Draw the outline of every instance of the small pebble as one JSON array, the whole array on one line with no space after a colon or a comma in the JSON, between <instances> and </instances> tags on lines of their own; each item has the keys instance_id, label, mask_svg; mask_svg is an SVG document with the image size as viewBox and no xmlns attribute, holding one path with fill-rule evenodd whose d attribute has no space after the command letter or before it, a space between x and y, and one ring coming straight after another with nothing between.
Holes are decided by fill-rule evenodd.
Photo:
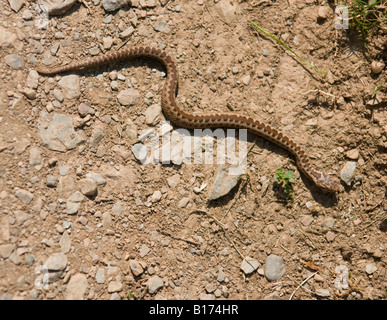
<instances>
[{"instance_id":1,"label":"small pebble","mask_svg":"<svg viewBox=\"0 0 387 320\"><path fill-rule=\"evenodd\" d=\"M372 73L377 74L381 73L385 66L385 63L382 61L374 60L371 64L371 69Z\"/></svg>"},{"instance_id":2,"label":"small pebble","mask_svg":"<svg viewBox=\"0 0 387 320\"><path fill-rule=\"evenodd\" d=\"M215 291L215 289L213 285L211 284L207 284L205 287L205 289L207 293L211 293Z\"/></svg>"},{"instance_id":3,"label":"small pebble","mask_svg":"<svg viewBox=\"0 0 387 320\"><path fill-rule=\"evenodd\" d=\"M121 282L119 281L111 281L108 286L108 292L111 293L118 292L122 291L123 286Z\"/></svg>"},{"instance_id":4,"label":"small pebble","mask_svg":"<svg viewBox=\"0 0 387 320\"><path fill-rule=\"evenodd\" d=\"M315 292L317 296L322 297L329 297L330 295L330 293L328 289L317 288Z\"/></svg>"},{"instance_id":5,"label":"small pebble","mask_svg":"<svg viewBox=\"0 0 387 320\"><path fill-rule=\"evenodd\" d=\"M270 254L267 258L265 263L264 270L266 278L270 281L274 281L278 280L285 274L286 270L284 264L284 262L282 258L274 254Z\"/></svg>"},{"instance_id":6,"label":"small pebble","mask_svg":"<svg viewBox=\"0 0 387 320\"><path fill-rule=\"evenodd\" d=\"M148 280L147 284L148 292L151 294L155 293L157 291L162 288L164 284L162 279L159 276L155 275Z\"/></svg>"},{"instance_id":7,"label":"small pebble","mask_svg":"<svg viewBox=\"0 0 387 320\"><path fill-rule=\"evenodd\" d=\"M65 269L67 265L68 261L68 260L65 254L63 253L55 253L51 255L48 258L45 263L45 267L50 271L60 271Z\"/></svg>"},{"instance_id":8,"label":"small pebble","mask_svg":"<svg viewBox=\"0 0 387 320\"><path fill-rule=\"evenodd\" d=\"M334 282L334 288L338 290L347 290L349 287L349 272L348 268L344 265L337 265L335 269L336 278Z\"/></svg>"},{"instance_id":9,"label":"small pebble","mask_svg":"<svg viewBox=\"0 0 387 320\"><path fill-rule=\"evenodd\" d=\"M199 300L212 300L214 299L214 295L210 294L202 293L200 293L199 298Z\"/></svg>"},{"instance_id":10,"label":"small pebble","mask_svg":"<svg viewBox=\"0 0 387 320\"><path fill-rule=\"evenodd\" d=\"M170 187L176 187L180 182L180 175L178 174L176 174L168 178L167 179L167 183L169 186Z\"/></svg>"},{"instance_id":11,"label":"small pebble","mask_svg":"<svg viewBox=\"0 0 387 320\"><path fill-rule=\"evenodd\" d=\"M96 181L97 185L102 185L102 186L106 185L106 179L105 179L99 174L94 172L90 172L85 175L87 176L85 177L90 178Z\"/></svg>"},{"instance_id":12,"label":"small pebble","mask_svg":"<svg viewBox=\"0 0 387 320\"><path fill-rule=\"evenodd\" d=\"M77 183L79 183L80 191L86 196L94 196L97 192L97 183L94 179L90 178L84 178L86 179L82 179Z\"/></svg>"},{"instance_id":13,"label":"small pebble","mask_svg":"<svg viewBox=\"0 0 387 320\"><path fill-rule=\"evenodd\" d=\"M133 26L131 26L127 28L119 34L120 38L127 38L131 36L134 32L135 30Z\"/></svg>"},{"instance_id":14,"label":"small pebble","mask_svg":"<svg viewBox=\"0 0 387 320\"><path fill-rule=\"evenodd\" d=\"M313 223L314 219L312 215L305 215L300 218L301 225L302 223L304 226L308 226Z\"/></svg>"},{"instance_id":15,"label":"small pebble","mask_svg":"<svg viewBox=\"0 0 387 320\"><path fill-rule=\"evenodd\" d=\"M66 254L67 253L70 251L71 245L71 240L67 231L64 231L61 237L59 242L62 252Z\"/></svg>"},{"instance_id":16,"label":"small pebble","mask_svg":"<svg viewBox=\"0 0 387 320\"><path fill-rule=\"evenodd\" d=\"M130 268L134 276L140 276L144 271L140 263L135 260L130 260L129 265Z\"/></svg>"},{"instance_id":17,"label":"small pebble","mask_svg":"<svg viewBox=\"0 0 387 320\"><path fill-rule=\"evenodd\" d=\"M62 78L58 81L58 85L61 89L65 98L72 100L74 99L75 100L79 99L80 95L81 95L80 86L79 76L71 74L72 75L68 75L62 76Z\"/></svg>"},{"instance_id":18,"label":"small pebble","mask_svg":"<svg viewBox=\"0 0 387 320\"><path fill-rule=\"evenodd\" d=\"M128 4L128 1L126 0L102 0L102 5L105 11L110 12L116 11L118 9Z\"/></svg>"},{"instance_id":19,"label":"small pebble","mask_svg":"<svg viewBox=\"0 0 387 320\"><path fill-rule=\"evenodd\" d=\"M113 43L113 38L111 37L103 37L103 46L105 50L109 50L112 47ZM111 16L110 14L109 16Z\"/></svg>"},{"instance_id":20,"label":"small pebble","mask_svg":"<svg viewBox=\"0 0 387 320\"><path fill-rule=\"evenodd\" d=\"M138 100L139 100L141 96L138 90L132 89L121 90L117 95L117 98L120 104L124 106L130 106L135 105Z\"/></svg>"},{"instance_id":21,"label":"small pebble","mask_svg":"<svg viewBox=\"0 0 387 320\"><path fill-rule=\"evenodd\" d=\"M36 99L36 91L30 88L26 87L27 88L24 88L20 90L19 91L23 94L29 99L32 100Z\"/></svg>"},{"instance_id":22,"label":"small pebble","mask_svg":"<svg viewBox=\"0 0 387 320\"><path fill-rule=\"evenodd\" d=\"M22 69L24 65L22 57L12 54L9 55L5 56L4 60L8 66L12 68L13 69Z\"/></svg>"},{"instance_id":23,"label":"small pebble","mask_svg":"<svg viewBox=\"0 0 387 320\"><path fill-rule=\"evenodd\" d=\"M60 166L58 169L59 174L62 176L64 176L68 174L70 167L68 166Z\"/></svg>"},{"instance_id":24,"label":"small pebble","mask_svg":"<svg viewBox=\"0 0 387 320\"><path fill-rule=\"evenodd\" d=\"M217 281L221 283L224 282L225 282L226 278L226 276L224 272L223 271L219 271L217 278Z\"/></svg>"},{"instance_id":25,"label":"small pebble","mask_svg":"<svg viewBox=\"0 0 387 320\"><path fill-rule=\"evenodd\" d=\"M144 145L140 143L137 143L132 146L131 150L135 158L142 163L146 161L147 157L147 149Z\"/></svg>"},{"instance_id":26,"label":"small pebble","mask_svg":"<svg viewBox=\"0 0 387 320\"><path fill-rule=\"evenodd\" d=\"M103 268L99 268L96 273L96 274L95 278L97 283L100 284L106 283L105 282L105 270Z\"/></svg>"},{"instance_id":27,"label":"small pebble","mask_svg":"<svg viewBox=\"0 0 387 320\"><path fill-rule=\"evenodd\" d=\"M145 245L142 245L140 251L140 256L143 257L147 255L150 251L150 248Z\"/></svg>"},{"instance_id":28,"label":"small pebble","mask_svg":"<svg viewBox=\"0 0 387 320\"><path fill-rule=\"evenodd\" d=\"M29 293L30 297L34 300L35 300L37 299L39 295L39 291L36 289L32 289Z\"/></svg>"},{"instance_id":29,"label":"small pebble","mask_svg":"<svg viewBox=\"0 0 387 320\"><path fill-rule=\"evenodd\" d=\"M169 27L167 23L165 22L160 22L158 23L154 26L154 29L159 32L163 32L167 33L169 31Z\"/></svg>"},{"instance_id":30,"label":"small pebble","mask_svg":"<svg viewBox=\"0 0 387 320\"><path fill-rule=\"evenodd\" d=\"M73 275L67 285L65 295L65 299L68 300L83 300L88 287L88 283L87 279L85 275L80 273L76 273L78 274Z\"/></svg>"},{"instance_id":31,"label":"small pebble","mask_svg":"<svg viewBox=\"0 0 387 320\"><path fill-rule=\"evenodd\" d=\"M77 191L74 193L67 199L66 204L67 209L66 210L67 214L71 214L69 215L75 214L77 213L80 207L82 202L84 199L82 193L78 191Z\"/></svg>"},{"instance_id":32,"label":"small pebble","mask_svg":"<svg viewBox=\"0 0 387 320\"><path fill-rule=\"evenodd\" d=\"M13 244L2 244L4 245L0 245L0 257L1 257L5 259L9 257L15 249L15 245Z\"/></svg>"},{"instance_id":33,"label":"small pebble","mask_svg":"<svg viewBox=\"0 0 387 320\"><path fill-rule=\"evenodd\" d=\"M89 49L89 51L90 55L95 56L99 54L100 52L100 51L99 47L93 47Z\"/></svg>"},{"instance_id":34,"label":"small pebble","mask_svg":"<svg viewBox=\"0 0 387 320\"><path fill-rule=\"evenodd\" d=\"M331 10L329 6L320 6L318 9L318 18L321 19L326 19L328 18L330 13L331 13Z\"/></svg>"},{"instance_id":35,"label":"small pebble","mask_svg":"<svg viewBox=\"0 0 387 320\"><path fill-rule=\"evenodd\" d=\"M65 229L69 229L71 226L71 222L67 221L63 221L63 226Z\"/></svg>"},{"instance_id":36,"label":"small pebble","mask_svg":"<svg viewBox=\"0 0 387 320\"><path fill-rule=\"evenodd\" d=\"M241 80L243 84L248 85L250 82L251 76L249 75L246 76L241 79Z\"/></svg>"},{"instance_id":37,"label":"small pebble","mask_svg":"<svg viewBox=\"0 0 387 320\"><path fill-rule=\"evenodd\" d=\"M241 266L241 270L247 275L251 274L252 273L257 270L260 265L260 263L256 260L250 257L247 257L242 261Z\"/></svg>"},{"instance_id":38,"label":"small pebble","mask_svg":"<svg viewBox=\"0 0 387 320\"><path fill-rule=\"evenodd\" d=\"M367 264L365 268L365 270L368 275L372 275L376 270L377 272L377 266L375 264L371 263L369 264Z\"/></svg>"},{"instance_id":39,"label":"small pebble","mask_svg":"<svg viewBox=\"0 0 387 320\"><path fill-rule=\"evenodd\" d=\"M222 294L222 291L220 289L216 289L214 293L214 294L216 298L220 298Z\"/></svg>"},{"instance_id":40,"label":"small pebble","mask_svg":"<svg viewBox=\"0 0 387 320\"><path fill-rule=\"evenodd\" d=\"M30 150L30 162L29 160L30 165L35 166L35 168L39 170L40 169L39 167L41 164L43 159L41 154L42 152L42 150L38 148L34 147L33 146Z\"/></svg>"},{"instance_id":41,"label":"small pebble","mask_svg":"<svg viewBox=\"0 0 387 320\"><path fill-rule=\"evenodd\" d=\"M95 114L95 110L91 107L85 104L86 103L80 103L78 107L78 112L81 117L86 117L88 114L93 115Z\"/></svg>"},{"instance_id":42,"label":"small pebble","mask_svg":"<svg viewBox=\"0 0 387 320\"><path fill-rule=\"evenodd\" d=\"M31 70L28 75L27 78L26 83L29 88L33 89L37 89L39 82L38 83L39 75L36 70Z\"/></svg>"},{"instance_id":43,"label":"small pebble","mask_svg":"<svg viewBox=\"0 0 387 320\"><path fill-rule=\"evenodd\" d=\"M353 149L346 152L346 157L352 160L358 160L359 156L359 151L357 149Z\"/></svg>"},{"instance_id":44,"label":"small pebble","mask_svg":"<svg viewBox=\"0 0 387 320\"><path fill-rule=\"evenodd\" d=\"M49 187L55 187L58 185L59 179L58 181L57 177L50 175L49 174L46 178L46 185Z\"/></svg>"},{"instance_id":45,"label":"small pebble","mask_svg":"<svg viewBox=\"0 0 387 320\"><path fill-rule=\"evenodd\" d=\"M185 197L183 198L179 201L178 206L180 208L184 208L186 207L190 200L190 198L189 197Z\"/></svg>"},{"instance_id":46,"label":"small pebble","mask_svg":"<svg viewBox=\"0 0 387 320\"><path fill-rule=\"evenodd\" d=\"M332 242L335 238L336 237L335 233L331 232L333 231L328 231L325 236L325 237L328 242Z\"/></svg>"},{"instance_id":47,"label":"small pebble","mask_svg":"<svg viewBox=\"0 0 387 320\"><path fill-rule=\"evenodd\" d=\"M30 192L26 190L20 189L18 189L15 193L16 197L25 204L30 204L33 199L34 199L34 195Z\"/></svg>"},{"instance_id":48,"label":"small pebble","mask_svg":"<svg viewBox=\"0 0 387 320\"><path fill-rule=\"evenodd\" d=\"M157 202L161 200L162 196L161 192L158 190L157 190L152 194L151 201L153 202Z\"/></svg>"},{"instance_id":49,"label":"small pebble","mask_svg":"<svg viewBox=\"0 0 387 320\"><path fill-rule=\"evenodd\" d=\"M208 199L210 201L220 198L227 194L239 183L240 179L239 175L235 174L230 174L230 171L225 168L225 166L221 165L219 169L216 177L212 187L209 194Z\"/></svg>"},{"instance_id":50,"label":"small pebble","mask_svg":"<svg viewBox=\"0 0 387 320\"><path fill-rule=\"evenodd\" d=\"M351 183L355 169L356 169L356 162L354 161L347 161L340 173L340 176L343 181L348 185L351 185Z\"/></svg>"},{"instance_id":51,"label":"small pebble","mask_svg":"<svg viewBox=\"0 0 387 320\"><path fill-rule=\"evenodd\" d=\"M326 227L330 229L332 229L335 223L335 219L331 218L332 217L328 217L322 222L321 226L324 227Z\"/></svg>"}]
</instances>

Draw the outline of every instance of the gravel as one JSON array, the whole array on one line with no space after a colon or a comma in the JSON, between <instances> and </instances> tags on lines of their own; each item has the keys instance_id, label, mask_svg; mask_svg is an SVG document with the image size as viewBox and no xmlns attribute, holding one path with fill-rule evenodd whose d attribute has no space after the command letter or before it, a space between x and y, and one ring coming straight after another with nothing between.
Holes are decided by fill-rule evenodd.
<instances>
[{"instance_id":1,"label":"gravel","mask_svg":"<svg viewBox=\"0 0 387 320\"><path fill-rule=\"evenodd\" d=\"M248 38L256 36L239 23L251 6L250 2L221 0L208 5L206 1L135 0L131 1L99 0L81 2L76 0L52 0L49 15L68 13L48 21L47 29L41 29L35 1L7 0L2 6L3 12L0 29L0 49L5 52L1 64L3 112L0 117L0 184L0 258L2 286L1 299L122 299L130 292L144 299L193 299L288 298L307 273L299 258L312 261L323 268L335 268L333 284L324 272L309 280L297 294L300 299L334 299L347 296L349 268L356 277L358 288L349 294L351 299L382 299L385 292L381 275L386 247L381 239L385 231L383 218L379 220L384 192L383 156L372 156L368 150L385 150L384 109L374 108L384 101L384 90L379 90L370 104L355 80L348 76L352 64L363 66L361 56L352 54L350 63L328 73L329 93L316 92L307 77L291 60L271 46L254 47ZM156 135L160 143L167 132L172 138L169 148L179 148L177 126L171 124L166 131L159 125L164 116L159 107L166 73L161 64L144 57L83 71L43 77L34 70L42 65L60 66L103 52L112 52L136 43L164 48L175 58L180 72L178 100L184 109L194 112L220 112L228 109L257 116L286 132L306 148L316 166L335 176L347 161L356 163L355 169L347 171L347 183L352 186L351 191L334 196L320 193L301 176L295 183L296 203L286 204L276 200L276 188L271 177L276 168L283 166L295 170L295 164L271 142L251 136L247 170L236 193L226 192L211 204L207 202L219 169L218 165L188 164L177 151L170 156L169 163L144 165L138 163L131 150L135 143L148 148ZM278 20L297 29L279 35L284 42L303 44L310 31L326 29L332 15L323 16L315 4L279 2L277 7L266 6L263 21L277 10ZM286 260L286 274L270 284L264 256L272 251ZM376 89L386 66L375 60L368 68L357 69L360 78ZM326 49L327 41L322 41L315 63L319 66L322 55L332 64ZM311 26L299 24L310 10L316 13ZM39 283L46 276L48 290L41 290ZM250 260L245 267L237 249ZM224 226L224 231L209 216L217 217ZM197 149L199 155L210 149L207 145ZM207 17L197 24L198 13ZM364 111L366 115L359 123L358 114ZM318 42L308 37L313 48ZM328 107L336 101L337 108Z\"/></svg>"}]
</instances>

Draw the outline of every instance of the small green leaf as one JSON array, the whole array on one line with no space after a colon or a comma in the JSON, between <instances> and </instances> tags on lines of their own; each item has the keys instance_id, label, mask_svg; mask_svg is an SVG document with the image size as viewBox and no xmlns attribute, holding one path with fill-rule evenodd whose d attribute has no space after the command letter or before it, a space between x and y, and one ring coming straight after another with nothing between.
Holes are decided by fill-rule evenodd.
<instances>
[{"instance_id":1,"label":"small green leaf","mask_svg":"<svg viewBox=\"0 0 387 320\"><path fill-rule=\"evenodd\" d=\"M288 200L294 200L292 184L296 176L294 172L290 170L285 172L282 168L278 169L277 168L275 175L273 176L275 180L276 180L278 184L282 185L285 199Z\"/></svg>"},{"instance_id":2,"label":"small green leaf","mask_svg":"<svg viewBox=\"0 0 387 320\"><path fill-rule=\"evenodd\" d=\"M372 94L371 98L373 99L375 96L377 92L378 91L383 88L383 85L382 85L375 87Z\"/></svg>"},{"instance_id":3,"label":"small green leaf","mask_svg":"<svg viewBox=\"0 0 387 320\"><path fill-rule=\"evenodd\" d=\"M284 179L290 183L292 183L294 180L296 176L292 171L287 171L285 175L284 174Z\"/></svg>"}]
</instances>

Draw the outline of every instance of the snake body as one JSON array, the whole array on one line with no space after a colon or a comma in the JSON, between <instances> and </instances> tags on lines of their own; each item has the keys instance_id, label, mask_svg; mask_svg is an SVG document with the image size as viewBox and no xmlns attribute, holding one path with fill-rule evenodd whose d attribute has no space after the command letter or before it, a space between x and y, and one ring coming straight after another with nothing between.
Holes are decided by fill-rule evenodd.
<instances>
[{"instance_id":1,"label":"snake body","mask_svg":"<svg viewBox=\"0 0 387 320\"><path fill-rule=\"evenodd\" d=\"M190 113L183 110L179 105L176 99L176 93L178 82L178 72L174 59L164 51L157 48L145 46L128 48L80 61L67 65L51 68L42 68L37 70L40 74L47 75L51 75L81 69L85 69L100 65L104 65L122 60L139 57L148 57L161 62L165 66L167 73L167 77L162 91L161 102L162 109L167 118L175 125L189 129L196 129L223 127L226 128L245 129L268 140L289 151L295 156L297 165L301 171L315 183L319 187L325 191L332 192L338 192L342 190L342 187L337 179L317 170L313 168L305 151L290 138L268 125L254 118L240 114L231 112L219 113Z\"/></svg>"}]
</instances>

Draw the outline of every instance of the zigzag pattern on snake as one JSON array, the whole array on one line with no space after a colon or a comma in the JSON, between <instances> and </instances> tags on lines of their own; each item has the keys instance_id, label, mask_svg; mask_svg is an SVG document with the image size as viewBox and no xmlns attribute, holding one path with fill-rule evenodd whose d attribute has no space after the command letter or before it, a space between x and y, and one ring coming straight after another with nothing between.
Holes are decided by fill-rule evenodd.
<instances>
[{"instance_id":1,"label":"zigzag pattern on snake","mask_svg":"<svg viewBox=\"0 0 387 320\"><path fill-rule=\"evenodd\" d=\"M292 140L288 137L270 126L254 118L240 114L231 112L219 113L190 113L183 110L179 105L176 99L176 93L178 82L178 73L176 65L172 57L165 52L157 48L151 47L133 47L80 61L67 65L54 68L42 68L37 70L40 74L51 75L81 69L90 68L94 66L108 64L116 61L139 57L149 57L161 62L165 66L167 73L167 77L162 91L161 102L162 109L166 117L174 124L189 129L196 129L223 127L226 128L245 129L268 140L289 151L295 156L297 165L301 171L315 183L319 187L325 191L330 192L339 192L343 189L338 179L316 170L312 166L304 150Z\"/></svg>"}]
</instances>

